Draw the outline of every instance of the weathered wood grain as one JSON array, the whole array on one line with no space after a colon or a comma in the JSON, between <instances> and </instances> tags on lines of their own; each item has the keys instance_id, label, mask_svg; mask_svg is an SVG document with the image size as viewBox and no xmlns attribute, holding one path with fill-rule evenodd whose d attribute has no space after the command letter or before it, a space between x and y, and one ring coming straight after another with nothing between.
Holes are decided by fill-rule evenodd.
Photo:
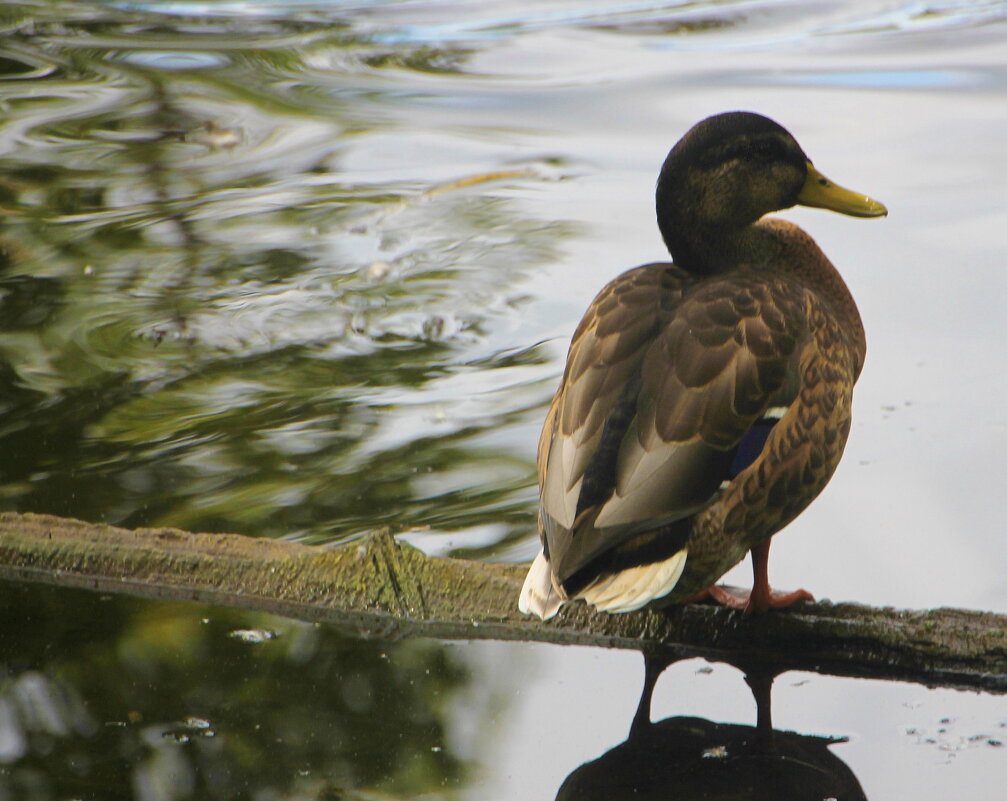
<instances>
[{"instance_id":1,"label":"weathered wood grain","mask_svg":"<svg viewBox=\"0 0 1007 801\"><path fill-rule=\"evenodd\" d=\"M430 557L380 531L332 549L231 534L199 534L170 529L129 530L49 516L0 514L0 578L77 587L154 598L232 606L347 627L369 636L517 640L636 649L651 654L692 655L775 670L808 669L830 674L908 680L924 684L1007 692L1007 616L986 612L951 609L912 611L849 604L807 603L759 617L747 617L719 607L691 605L620 615L597 614L582 604L570 605L548 624L519 614L515 604L526 567Z\"/></svg>"}]
</instances>

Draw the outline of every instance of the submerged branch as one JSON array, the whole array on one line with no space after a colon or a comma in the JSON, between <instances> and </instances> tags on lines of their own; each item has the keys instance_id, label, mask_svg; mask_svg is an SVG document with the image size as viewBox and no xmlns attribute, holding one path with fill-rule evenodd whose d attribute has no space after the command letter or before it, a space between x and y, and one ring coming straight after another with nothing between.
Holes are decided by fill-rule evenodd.
<instances>
[{"instance_id":1,"label":"submerged branch","mask_svg":"<svg viewBox=\"0 0 1007 801\"><path fill-rule=\"evenodd\" d=\"M370 636L518 640L634 649L670 657L699 656L751 668L815 670L826 674L906 680L924 684L1007 692L1007 615L952 609L911 611L824 602L804 604L751 619L722 608L696 604L621 615L595 613L583 604L572 604L547 624L520 614L515 604L526 567L430 557L382 532L331 548L228 534L197 534L171 529L128 530L54 517L0 513L0 578L78 587L159 599L186 600L267 612L301 620L337 624Z\"/></svg>"}]
</instances>

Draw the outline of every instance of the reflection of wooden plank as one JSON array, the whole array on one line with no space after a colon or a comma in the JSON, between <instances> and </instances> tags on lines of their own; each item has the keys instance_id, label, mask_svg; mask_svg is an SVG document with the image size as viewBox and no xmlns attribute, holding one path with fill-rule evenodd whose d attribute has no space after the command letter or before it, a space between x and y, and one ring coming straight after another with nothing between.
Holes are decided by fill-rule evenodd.
<instances>
[{"instance_id":1,"label":"reflection of wooden plank","mask_svg":"<svg viewBox=\"0 0 1007 801\"><path fill-rule=\"evenodd\" d=\"M170 600L188 600L268 612L298 619L331 623L380 637L427 636L439 638L521 640L635 649L651 653L690 655L776 669L815 669L827 674L908 680L930 685L980 688L1007 693L1007 615L952 609L909 611L848 604L814 603L751 618L720 608L696 604L621 615L596 614L582 604L570 605L548 624L519 614L515 605L526 567L430 557L380 531L332 548L229 534L195 534L172 529L127 530L54 517L0 513L0 577Z\"/></svg>"}]
</instances>

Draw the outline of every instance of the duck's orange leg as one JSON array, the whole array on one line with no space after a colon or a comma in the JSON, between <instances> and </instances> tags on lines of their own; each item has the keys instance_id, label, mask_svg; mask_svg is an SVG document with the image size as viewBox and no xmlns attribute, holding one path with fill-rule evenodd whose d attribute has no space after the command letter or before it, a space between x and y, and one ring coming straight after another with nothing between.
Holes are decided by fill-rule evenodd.
<instances>
[{"instance_id":1,"label":"duck's orange leg","mask_svg":"<svg viewBox=\"0 0 1007 801\"><path fill-rule=\"evenodd\" d=\"M751 553L753 561L754 584L749 597L745 612L763 612L770 608L781 608L789 606L800 600L815 601L814 596L806 590L800 589L787 593L772 591L768 580L768 563L771 537L752 548Z\"/></svg>"},{"instance_id":2,"label":"duck's orange leg","mask_svg":"<svg viewBox=\"0 0 1007 801\"><path fill-rule=\"evenodd\" d=\"M714 585L689 598L687 602L701 601L709 598L729 608L740 610L747 615L753 612L763 613L770 608L783 608L801 600L814 601L814 595L803 589L787 593L771 591L768 576L768 562L771 539L766 539L751 549L753 564L754 583L752 589L747 592L718 585Z\"/></svg>"}]
</instances>

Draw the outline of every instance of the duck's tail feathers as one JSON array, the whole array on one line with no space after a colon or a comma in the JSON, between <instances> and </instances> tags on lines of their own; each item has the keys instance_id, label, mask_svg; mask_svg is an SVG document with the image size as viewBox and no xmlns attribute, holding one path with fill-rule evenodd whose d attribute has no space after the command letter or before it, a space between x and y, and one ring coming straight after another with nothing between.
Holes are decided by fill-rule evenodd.
<instances>
[{"instance_id":1,"label":"duck's tail feathers","mask_svg":"<svg viewBox=\"0 0 1007 801\"><path fill-rule=\"evenodd\" d=\"M675 587L684 569L688 553L687 548L683 548L665 560L629 568L601 577L580 592L578 596L594 606L600 611L619 613L634 611L667 594Z\"/></svg>"},{"instance_id":2,"label":"duck's tail feathers","mask_svg":"<svg viewBox=\"0 0 1007 801\"><path fill-rule=\"evenodd\" d=\"M535 614L545 621L556 615L564 599L557 590L553 583L551 566L542 549L533 562L528 572L520 595L518 607L523 614Z\"/></svg>"}]
</instances>

